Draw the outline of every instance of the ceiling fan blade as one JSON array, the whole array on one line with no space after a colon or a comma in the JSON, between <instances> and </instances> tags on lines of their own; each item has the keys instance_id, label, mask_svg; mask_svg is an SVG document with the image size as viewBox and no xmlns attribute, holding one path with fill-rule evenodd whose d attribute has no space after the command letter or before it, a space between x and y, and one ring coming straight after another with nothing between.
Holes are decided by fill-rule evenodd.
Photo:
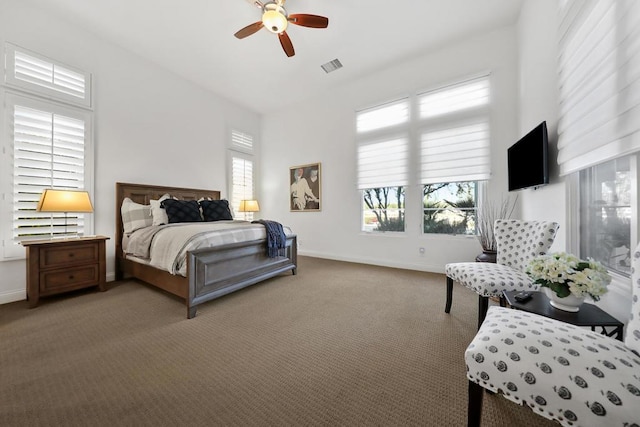
<instances>
[{"instance_id":1,"label":"ceiling fan blade","mask_svg":"<svg viewBox=\"0 0 640 427\"><path fill-rule=\"evenodd\" d=\"M283 32L278 34L279 39L282 47L288 57L291 57L295 55L295 51L291 41L289 37L286 32L287 31L283 31Z\"/></svg>"},{"instance_id":2,"label":"ceiling fan blade","mask_svg":"<svg viewBox=\"0 0 640 427\"><path fill-rule=\"evenodd\" d=\"M254 6L258 8L263 9L264 7L263 3L259 0L247 0L247 2Z\"/></svg>"},{"instance_id":3,"label":"ceiling fan blade","mask_svg":"<svg viewBox=\"0 0 640 427\"><path fill-rule=\"evenodd\" d=\"M294 24L307 27L316 28L326 28L329 22L328 18L322 16L307 14L292 14L288 16L288 21Z\"/></svg>"},{"instance_id":4,"label":"ceiling fan blade","mask_svg":"<svg viewBox=\"0 0 640 427\"><path fill-rule=\"evenodd\" d=\"M262 21L258 21L243 28L234 34L238 39L242 39L248 36L253 34L259 30L263 27L263 25Z\"/></svg>"}]
</instances>

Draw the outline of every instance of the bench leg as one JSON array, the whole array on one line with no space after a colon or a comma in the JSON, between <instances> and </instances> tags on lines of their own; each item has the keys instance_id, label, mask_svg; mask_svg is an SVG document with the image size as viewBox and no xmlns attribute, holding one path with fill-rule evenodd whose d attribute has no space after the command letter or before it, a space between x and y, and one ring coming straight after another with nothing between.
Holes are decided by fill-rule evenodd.
<instances>
[{"instance_id":1,"label":"bench leg","mask_svg":"<svg viewBox=\"0 0 640 427\"><path fill-rule=\"evenodd\" d=\"M489 298L481 295L479 295L478 298L478 330L479 330L486 316L488 309L489 302Z\"/></svg>"},{"instance_id":2,"label":"bench leg","mask_svg":"<svg viewBox=\"0 0 640 427\"><path fill-rule=\"evenodd\" d=\"M446 298L445 313L450 313L451 306L452 302L453 282L453 279L447 276L446 279Z\"/></svg>"},{"instance_id":3,"label":"bench leg","mask_svg":"<svg viewBox=\"0 0 640 427\"><path fill-rule=\"evenodd\" d=\"M468 394L468 427L480 427L481 423L482 410L483 402L483 395L484 389L479 385L473 381L469 381Z\"/></svg>"}]
</instances>

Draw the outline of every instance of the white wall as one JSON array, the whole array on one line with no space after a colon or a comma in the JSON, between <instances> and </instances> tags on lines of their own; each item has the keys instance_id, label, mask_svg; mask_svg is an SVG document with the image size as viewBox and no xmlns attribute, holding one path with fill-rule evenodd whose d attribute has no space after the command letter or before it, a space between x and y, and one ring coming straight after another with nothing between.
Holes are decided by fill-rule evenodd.
<instances>
[{"instance_id":1,"label":"white wall","mask_svg":"<svg viewBox=\"0 0 640 427\"><path fill-rule=\"evenodd\" d=\"M421 235L421 187L412 185L407 192L407 232L403 234L366 234L360 232L361 201L356 185L355 111L422 90L426 90L483 72L490 71L492 84L492 168L491 193L506 194L506 148L515 141L517 133L517 50L515 28L504 28L449 45L440 51L424 52L393 67L363 76L358 80L288 109L265 115L263 123L263 147L260 203L263 217L276 219L292 227L298 235L301 253L314 256L438 272L443 272L446 262L472 261L482 249L473 237ZM316 162L322 162L322 212L289 212L289 167ZM425 254L418 253L420 246L425 248Z\"/></svg>"},{"instance_id":2,"label":"white wall","mask_svg":"<svg viewBox=\"0 0 640 427\"><path fill-rule=\"evenodd\" d=\"M112 237L107 247L108 281L114 278L115 181L214 189L227 193L225 144L229 127L235 126L244 131L259 136L261 121L260 116L194 85L119 47L98 38L74 24L24 4L18 0L1 0L0 5L0 43L8 41L70 65L92 72L94 79L95 116L94 121L95 153L94 232ZM21 261L0 262L0 303L25 299L25 262Z\"/></svg>"},{"instance_id":3,"label":"white wall","mask_svg":"<svg viewBox=\"0 0 640 427\"><path fill-rule=\"evenodd\" d=\"M567 194L565 179L559 176L559 170L556 160L557 156L558 94L556 31L558 23L557 10L557 0L524 1L518 27L519 50L519 135L524 135L542 121L546 119L549 135L549 162L550 184L537 189L528 189L518 192L522 218L527 219L546 220L558 222L560 227L551 252L569 250L567 245L569 233Z\"/></svg>"},{"instance_id":4,"label":"white wall","mask_svg":"<svg viewBox=\"0 0 640 427\"><path fill-rule=\"evenodd\" d=\"M570 189L570 177L565 178L559 177L559 170L556 162L557 154L557 128L559 111L558 104L557 48L556 31L558 25L557 8L558 0L524 0L518 25L519 53L519 72L520 94L519 99L520 121L520 133L524 134L542 120L547 120L550 139L550 184L537 190L524 190L520 196L522 217L528 219L545 219L559 222L561 227L551 251L567 251L577 254L576 231L572 232L572 211L578 212L577 200L572 200L572 193ZM597 305L622 321L627 321L630 312L631 296L630 286L622 284L611 284L608 292Z\"/></svg>"}]
</instances>

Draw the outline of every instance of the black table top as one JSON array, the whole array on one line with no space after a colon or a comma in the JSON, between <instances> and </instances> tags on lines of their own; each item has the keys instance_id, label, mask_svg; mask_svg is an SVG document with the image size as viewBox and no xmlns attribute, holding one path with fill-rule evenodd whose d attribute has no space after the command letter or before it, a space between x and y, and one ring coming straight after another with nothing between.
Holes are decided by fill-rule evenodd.
<instances>
[{"instance_id":1,"label":"black table top","mask_svg":"<svg viewBox=\"0 0 640 427\"><path fill-rule=\"evenodd\" d=\"M550 305L549 300L542 292L532 292L532 298L525 302L517 302L514 297L519 291L504 291L503 293L507 302L511 307L568 323L578 326L608 326L623 327L622 323L595 305L586 303L581 306L579 312L569 312L558 309Z\"/></svg>"}]
</instances>

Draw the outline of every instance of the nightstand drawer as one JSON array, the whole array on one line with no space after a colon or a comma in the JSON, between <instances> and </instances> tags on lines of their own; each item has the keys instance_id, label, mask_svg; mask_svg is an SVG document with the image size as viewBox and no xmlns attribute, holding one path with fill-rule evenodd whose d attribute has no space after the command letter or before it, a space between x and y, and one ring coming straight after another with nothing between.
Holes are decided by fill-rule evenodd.
<instances>
[{"instance_id":1,"label":"nightstand drawer","mask_svg":"<svg viewBox=\"0 0 640 427\"><path fill-rule=\"evenodd\" d=\"M78 244L71 246L52 247L41 250L40 263L40 269L60 267L66 265L73 265L87 263L99 263L99 246L95 243L87 243L85 244Z\"/></svg>"},{"instance_id":2,"label":"nightstand drawer","mask_svg":"<svg viewBox=\"0 0 640 427\"><path fill-rule=\"evenodd\" d=\"M43 295L48 291L58 291L64 289L82 288L86 285L97 285L100 280L100 270L98 264L70 269L52 270L40 273L40 291Z\"/></svg>"}]
</instances>

